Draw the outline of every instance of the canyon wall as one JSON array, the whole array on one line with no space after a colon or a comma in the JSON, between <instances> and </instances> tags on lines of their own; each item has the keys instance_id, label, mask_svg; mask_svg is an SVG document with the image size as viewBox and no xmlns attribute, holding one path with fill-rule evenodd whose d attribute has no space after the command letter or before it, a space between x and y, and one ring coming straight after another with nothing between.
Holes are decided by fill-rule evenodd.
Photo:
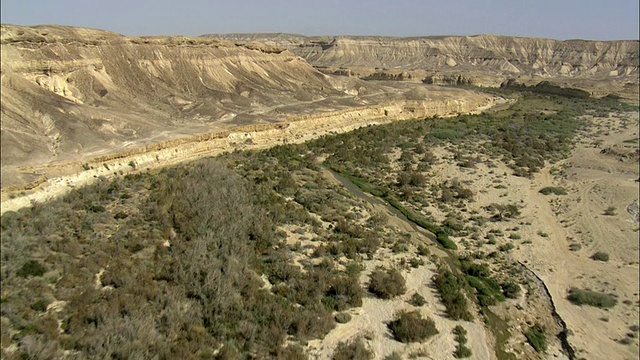
<instances>
[{"instance_id":1,"label":"canyon wall","mask_svg":"<svg viewBox=\"0 0 640 360\"><path fill-rule=\"evenodd\" d=\"M205 156L212 156L241 149L262 149L283 144L304 142L328 134L350 131L360 127L410 119L438 116L443 117L454 116L464 113L477 113L493 106L499 99L468 92L463 99L454 100L402 101L378 105L290 118L280 123L237 126L222 130L175 139L162 141L154 144L125 151L78 161L70 161L49 164L46 166L67 174L49 178L44 176L25 184L10 186L2 189L2 202L1 213L17 210L30 205L34 202L42 202L63 195L73 188L89 184L101 177L115 176L162 167Z\"/></svg>"},{"instance_id":2,"label":"canyon wall","mask_svg":"<svg viewBox=\"0 0 640 360\"><path fill-rule=\"evenodd\" d=\"M2 168L30 163L70 159L120 150L140 141L155 142L186 134L208 131L214 126L222 127L275 120L277 116L271 110L279 105L310 102L343 95L320 73L296 55L264 46L240 46L220 40L177 37L128 38L114 33L98 30L52 26L22 27L3 25L0 42L2 47L1 77L2 87Z\"/></svg>"},{"instance_id":3,"label":"canyon wall","mask_svg":"<svg viewBox=\"0 0 640 360\"><path fill-rule=\"evenodd\" d=\"M365 36L309 37L291 34L227 34L223 35L204 35L208 38L219 38L233 40L237 42L259 42L286 49L302 57L323 72L336 74L357 76L366 79L380 79L414 81L436 84L489 86L496 87L509 80L528 85L535 85L542 81L551 81L562 86L582 88L596 96L602 96L610 93L637 96L639 47L637 40L621 41L556 40L550 39L500 36L496 35L418 37L406 38Z\"/></svg>"}]
</instances>

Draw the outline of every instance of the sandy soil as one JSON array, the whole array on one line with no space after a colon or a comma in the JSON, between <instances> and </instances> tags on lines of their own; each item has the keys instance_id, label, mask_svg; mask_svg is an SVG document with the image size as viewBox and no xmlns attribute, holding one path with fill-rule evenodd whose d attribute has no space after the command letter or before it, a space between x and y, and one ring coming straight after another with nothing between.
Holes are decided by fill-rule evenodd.
<instances>
[{"instance_id":1,"label":"sandy soil","mask_svg":"<svg viewBox=\"0 0 640 360\"><path fill-rule=\"evenodd\" d=\"M503 223L494 223L506 232L517 227L522 239L512 242L517 246L509 255L524 264L544 281L559 314L567 324L569 331L569 342L576 350L577 358L598 359L636 359L638 355L637 332L629 345L619 343L631 332L630 326L638 324L639 269L638 264L638 224L626 210L638 197L638 157L633 155L637 148L638 113L629 113L614 117L593 119L594 126L580 136L571 157L559 163L544 167L532 180L511 176L511 172L503 163L491 169L482 164L471 170L458 167L449 163L443 163L436 167L436 175L441 181L454 178L466 183L477 194L470 208L481 212L483 207L492 203L515 203L523 206L522 213L518 219ZM609 310L573 305L566 299L568 290L573 287L615 294L619 303ZM559 186L569 190L567 196L543 195L538 191L545 186ZM601 263L590 258L597 250L610 254L611 261ZM611 155L611 151L605 154L600 151L612 148L630 156ZM608 216L603 213L610 205L616 209L616 215ZM430 209L436 217L444 215L436 209ZM447 152L440 149L440 155L445 157ZM500 190L494 187L500 183Z\"/></svg>"},{"instance_id":2,"label":"sandy soil","mask_svg":"<svg viewBox=\"0 0 640 360\"><path fill-rule=\"evenodd\" d=\"M442 160L429 175L437 182L457 178L475 193L475 201L469 204L469 211L483 212L484 207L493 203L516 203L522 207L522 214L514 220L491 223L488 227L501 229L505 234L518 233L521 239L502 238L496 245L483 244L480 250L490 252L506 242L512 242L516 247L505 256L509 262L521 262L528 292L518 299L510 300L493 307L493 311L508 323L510 336L505 348L519 359L567 358L556 335L562 328L551 314L554 308L567 325L569 344L574 348L577 358L594 359L637 359L639 354L637 335L629 339L630 327L639 323L638 222L627 210L628 206L638 199L638 174L637 139L638 113L605 118L587 119L595 124L578 137L575 148L570 157L556 164L549 164L531 179L511 176L511 169L496 160L491 168L482 162L472 169L457 167L454 161L447 161L454 154L445 148L432 149ZM362 307L352 310L353 319L349 323L338 325L325 339L310 342L307 349L313 358L328 359L340 342L362 336L379 360L395 351L405 357L439 359L453 359L454 341L451 330L457 323L447 319L437 294L430 284L435 271L434 263L426 260L426 265L417 269L403 270L408 289L405 295L390 301L366 297ZM392 339L386 325L396 311L413 307L406 302L415 291L425 297L427 304L419 309L423 315L433 318L441 333L424 343L405 345ZM468 332L469 344L476 359L495 359L493 335L478 318L474 323L460 322ZM615 294L619 304L608 310L571 304L567 299L568 290L573 287ZM538 354L527 343L523 334L534 322L546 326L549 348L545 354ZM385 207L368 204L369 211L387 212L389 225L399 232L409 233L414 241L430 243L423 233L395 216ZM368 279L368 273L378 265L393 266L404 256L385 249L379 251L373 260L365 262L366 268L362 275L363 287ZM562 196L540 194L539 190L547 185L566 188L569 194ZM590 258L597 250L610 254L610 262L600 262ZM445 211L433 206L427 209L436 219L443 220ZM616 215L608 216L603 213L608 206L616 207ZM443 256L432 245L432 254ZM632 343L624 345L619 341L625 338ZM536 282L534 274L544 282Z\"/></svg>"}]
</instances>

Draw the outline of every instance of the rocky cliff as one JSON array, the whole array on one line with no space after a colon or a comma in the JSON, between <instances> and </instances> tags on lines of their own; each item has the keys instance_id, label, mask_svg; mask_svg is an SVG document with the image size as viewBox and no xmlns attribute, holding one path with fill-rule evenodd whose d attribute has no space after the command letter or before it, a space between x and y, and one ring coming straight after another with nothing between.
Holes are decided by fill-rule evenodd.
<instances>
[{"instance_id":1,"label":"rocky cliff","mask_svg":"<svg viewBox=\"0 0 640 360\"><path fill-rule=\"evenodd\" d=\"M234 42L210 38L162 37L128 37L101 30L55 26L26 27L2 25L1 35L2 187L38 182L59 163L86 161L99 157L112 157L179 141L195 142L201 136L242 126L288 122L315 115L315 122L324 122L322 114L365 108L378 108L382 103L415 108L437 106L438 110L429 114L443 114L460 111L471 111L488 97L470 92L424 87L387 85L322 74L304 59L281 47L253 42ZM354 127L372 119L364 115L363 119L349 118ZM466 102L469 106L458 107L456 101ZM408 105L407 101L419 101L418 106Z\"/></svg>"},{"instance_id":2,"label":"rocky cliff","mask_svg":"<svg viewBox=\"0 0 640 360\"><path fill-rule=\"evenodd\" d=\"M550 39L499 36L495 35L418 37L411 38L342 36L338 37L307 37L289 34L228 34L224 35L206 35L207 38L221 38L242 42L259 42L290 50L324 72L345 75L351 75L366 79L408 80L436 84L499 86L508 80L527 85L535 85L542 81L550 81L560 86L581 88L596 96L603 96L611 93L637 97L639 50L638 41L600 41L572 40L562 41Z\"/></svg>"}]
</instances>

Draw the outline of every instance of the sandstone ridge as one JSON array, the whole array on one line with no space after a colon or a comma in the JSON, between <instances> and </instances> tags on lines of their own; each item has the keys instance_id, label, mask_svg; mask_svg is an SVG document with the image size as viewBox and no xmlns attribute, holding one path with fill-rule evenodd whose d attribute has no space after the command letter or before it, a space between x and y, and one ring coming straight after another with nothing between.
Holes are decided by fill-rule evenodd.
<instances>
[{"instance_id":1,"label":"sandstone ridge","mask_svg":"<svg viewBox=\"0 0 640 360\"><path fill-rule=\"evenodd\" d=\"M469 91L405 84L374 82L323 74L302 58L280 46L252 41L231 41L202 37L192 38L181 36L157 37L127 37L108 31L51 25L30 27L2 25L0 40L2 59L1 65L2 99L2 186L24 186L38 181L48 172L33 169L53 168L55 163L84 162L97 157L106 157L191 139L241 126L269 125L307 116L416 101L451 106L440 113L457 112L455 102L487 98Z\"/></svg>"},{"instance_id":2,"label":"sandstone ridge","mask_svg":"<svg viewBox=\"0 0 640 360\"><path fill-rule=\"evenodd\" d=\"M562 86L583 89L595 96L604 96L612 93L633 98L637 96L638 72L638 40L616 41L561 40L491 35L413 37L407 38L363 36L322 36L310 37L288 34L225 34L221 35L204 35L208 38L230 39L239 42L259 42L287 49L304 58L323 72L355 76L366 79L380 79L417 81L436 84L471 85L496 87L509 80L528 85L535 85L542 81L550 81Z\"/></svg>"},{"instance_id":3,"label":"sandstone ridge","mask_svg":"<svg viewBox=\"0 0 640 360\"><path fill-rule=\"evenodd\" d=\"M2 213L28 206L35 202L41 202L65 194L69 189L88 184L103 176L108 177L117 174L131 173L141 169L147 170L205 156L210 156L240 149L262 149L282 144L304 142L326 134L350 131L359 127L417 118L436 116L446 117L466 113L476 113L491 107L502 99L468 94L464 100L403 101L345 110L290 118L281 123L238 126L193 136L163 141L150 145L88 159L84 162L72 161L52 163L39 167L30 167L30 171L36 173L56 172L66 174L50 178L43 176L26 184L10 186L3 189ZM23 193L32 190L29 194Z\"/></svg>"}]
</instances>

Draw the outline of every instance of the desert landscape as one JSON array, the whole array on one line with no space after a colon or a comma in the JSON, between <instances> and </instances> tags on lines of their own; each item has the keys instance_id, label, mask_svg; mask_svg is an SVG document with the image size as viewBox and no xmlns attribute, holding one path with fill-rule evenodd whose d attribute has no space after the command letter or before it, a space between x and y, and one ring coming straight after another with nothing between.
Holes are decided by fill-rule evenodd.
<instances>
[{"instance_id":1,"label":"desert landscape","mask_svg":"<svg viewBox=\"0 0 640 360\"><path fill-rule=\"evenodd\" d=\"M2 315L2 358L75 358L482 359L635 359L640 355L639 238L638 41L559 40L490 35L413 37L307 36L291 34L211 34L198 37L168 36L127 37L108 31L72 27L2 25Z\"/></svg>"}]
</instances>

